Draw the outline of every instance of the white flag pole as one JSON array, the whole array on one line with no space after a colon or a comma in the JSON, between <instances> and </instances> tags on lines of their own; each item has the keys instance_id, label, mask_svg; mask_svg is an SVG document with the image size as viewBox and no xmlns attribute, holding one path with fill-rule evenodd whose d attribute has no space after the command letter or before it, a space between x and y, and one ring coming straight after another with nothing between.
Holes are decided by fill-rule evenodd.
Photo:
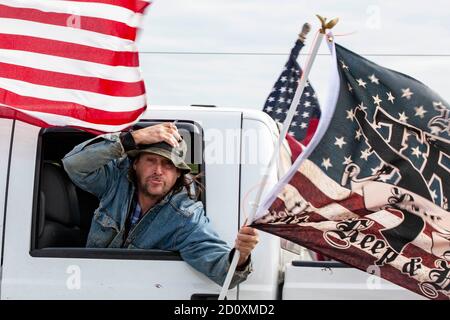
<instances>
[{"instance_id":1,"label":"white flag pole","mask_svg":"<svg viewBox=\"0 0 450 320\"><path fill-rule=\"evenodd\" d=\"M304 90L308 78L319 49L321 43L327 29L331 29L337 22L336 18L326 24L326 18L318 17L322 22L322 27L313 44L313 50L308 60L297 88L295 92L293 100L290 106L289 111L283 123L283 127L279 136L278 141L259 188L256 198L254 202L256 205L252 207L251 212L247 220L252 223L261 199L262 193L270 175L272 169L279 156L279 150L285 138L299 102ZM235 250L233 258L219 296L218 300L224 300L229 288L231 281L236 269L240 256L240 251Z\"/></svg>"}]
</instances>

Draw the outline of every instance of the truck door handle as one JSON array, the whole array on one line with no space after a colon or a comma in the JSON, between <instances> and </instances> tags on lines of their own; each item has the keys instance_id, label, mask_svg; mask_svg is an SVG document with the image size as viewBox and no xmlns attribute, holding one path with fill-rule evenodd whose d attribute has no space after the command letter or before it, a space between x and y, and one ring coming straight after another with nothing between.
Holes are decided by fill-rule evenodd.
<instances>
[{"instance_id":1,"label":"truck door handle","mask_svg":"<svg viewBox=\"0 0 450 320\"><path fill-rule=\"evenodd\" d=\"M218 300L219 296L219 294L208 294L200 293L196 293L191 295L191 300ZM226 296L225 299L226 300L227 300Z\"/></svg>"}]
</instances>

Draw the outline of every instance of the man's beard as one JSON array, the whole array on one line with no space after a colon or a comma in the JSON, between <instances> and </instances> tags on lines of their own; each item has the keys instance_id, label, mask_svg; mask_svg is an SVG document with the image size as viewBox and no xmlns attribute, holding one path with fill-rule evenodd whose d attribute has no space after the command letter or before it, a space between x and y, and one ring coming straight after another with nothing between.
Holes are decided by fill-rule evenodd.
<instances>
[{"instance_id":1,"label":"man's beard","mask_svg":"<svg viewBox=\"0 0 450 320\"><path fill-rule=\"evenodd\" d=\"M156 179L159 181L163 182L163 180L159 177L153 176L149 176L151 177L148 177L143 181L140 182L140 192L146 196L152 198L160 198L164 196L166 192L164 190L164 183L161 187L162 192L160 193L153 193L149 190L151 190L151 181L149 180Z\"/></svg>"}]
</instances>

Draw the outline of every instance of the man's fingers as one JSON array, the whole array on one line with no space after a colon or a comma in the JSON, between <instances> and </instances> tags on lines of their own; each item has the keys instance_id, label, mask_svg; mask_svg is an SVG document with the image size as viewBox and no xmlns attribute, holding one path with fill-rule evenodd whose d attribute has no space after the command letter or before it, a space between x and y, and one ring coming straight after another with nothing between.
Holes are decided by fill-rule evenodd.
<instances>
[{"instance_id":1,"label":"man's fingers","mask_svg":"<svg viewBox=\"0 0 450 320\"><path fill-rule=\"evenodd\" d=\"M172 129L172 134L173 136L176 140L178 142L182 140L182 138L177 129Z\"/></svg>"},{"instance_id":2,"label":"man's fingers","mask_svg":"<svg viewBox=\"0 0 450 320\"><path fill-rule=\"evenodd\" d=\"M171 145L174 147L178 147L179 145L179 141L178 143L177 139L174 134L166 132L162 135L162 140Z\"/></svg>"},{"instance_id":3,"label":"man's fingers","mask_svg":"<svg viewBox=\"0 0 450 320\"><path fill-rule=\"evenodd\" d=\"M178 146L180 140L181 142L182 138L178 131L177 127L171 123L170 122L170 126L166 129L167 134L171 136L171 141L173 137L173 140L177 143L174 145ZM172 142L171 144L173 145Z\"/></svg>"},{"instance_id":4,"label":"man's fingers","mask_svg":"<svg viewBox=\"0 0 450 320\"><path fill-rule=\"evenodd\" d=\"M235 246L236 250L237 250L243 254L247 255L251 253L251 252L254 248L254 246L247 246L237 243Z\"/></svg>"},{"instance_id":5,"label":"man's fingers","mask_svg":"<svg viewBox=\"0 0 450 320\"><path fill-rule=\"evenodd\" d=\"M238 240L240 240L246 242L256 242L256 244L259 240L258 236L251 235L245 234L238 234L237 236Z\"/></svg>"},{"instance_id":6,"label":"man's fingers","mask_svg":"<svg viewBox=\"0 0 450 320\"><path fill-rule=\"evenodd\" d=\"M151 126L135 131L135 133L138 133L138 144L150 144L159 142L163 141L173 146L177 146L180 144L177 142L181 140L181 136L178 131L176 126L172 123L165 122L167 123L162 123L157 125Z\"/></svg>"},{"instance_id":7,"label":"man's fingers","mask_svg":"<svg viewBox=\"0 0 450 320\"><path fill-rule=\"evenodd\" d=\"M235 246L239 251L244 250L250 251L254 249L256 245L256 244L253 243L253 244L244 243L238 240L235 242Z\"/></svg>"},{"instance_id":8,"label":"man's fingers","mask_svg":"<svg viewBox=\"0 0 450 320\"><path fill-rule=\"evenodd\" d=\"M259 241L259 237L256 229L249 227L243 226L245 227L241 227L235 241L235 248L244 256L248 256L251 252L256 246Z\"/></svg>"},{"instance_id":9,"label":"man's fingers","mask_svg":"<svg viewBox=\"0 0 450 320\"><path fill-rule=\"evenodd\" d=\"M242 227L239 231L235 243L236 247L239 251L244 252L247 254L251 252L255 247L259 241L259 237L256 229L249 227Z\"/></svg>"},{"instance_id":10,"label":"man's fingers","mask_svg":"<svg viewBox=\"0 0 450 320\"><path fill-rule=\"evenodd\" d=\"M155 143L163 141L173 146L173 147L177 147L179 146L179 142L177 142L181 140L181 137L176 127L171 123L162 123L164 124L157 125L153 127L149 127L149 128L153 128L148 131L149 138L154 140L155 141L151 143Z\"/></svg>"},{"instance_id":11,"label":"man's fingers","mask_svg":"<svg viewBox=\"0 0 450 320\"><path fill-rule=\"evenodd\" d=\"M257 246L258 240L256 239L248 240L244 240L236 239L235 242L236 245L244 247L249 247L253 248Z\"/></svg>"},{"instance_id":12,"label":"man's fingers","mask_svg":"<svg viewBox=\"0 0 450 320\"><path fill-rule=\"evenodd\" d=\"M245 227L241 227L240 231L239 229L239 234L241 234L256 235L254 236L258 235L258 233L256 229L250 227L244 226Z\"/></svg>"}]
</instances>

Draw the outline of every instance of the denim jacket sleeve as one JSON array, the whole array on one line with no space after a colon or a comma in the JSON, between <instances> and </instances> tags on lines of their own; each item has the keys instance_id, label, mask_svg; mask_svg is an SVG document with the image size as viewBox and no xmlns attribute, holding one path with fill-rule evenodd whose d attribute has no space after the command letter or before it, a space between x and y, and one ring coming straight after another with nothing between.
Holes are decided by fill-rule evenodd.
<instances>
[{"instance_id":1,"label":"denim jacket sleeve","mask_svg":"<svg viewBox=\"0 0 450 320\"><path fill-rule=\"evenodd\" d=\"M180 253L183 259L193 267L207 276L216 283L221 286L224 281L231 263L232 258L231 253L235 250L231 250L225 241L221 240L217 234L212 229L208 219L204 214L203 207L201 210L197 210L187 221L184 227L180 229L177 235L177 249ZM230 285L231 288L244 281L253 270L251 260L243 270L235 272Z\"/></svg>"},{"instance_id":2,"label":"denim jacket sleeve","mask_svg":"<svg viewBox=\"0 0 450 320\"><path fill-rule=\"evenodd\" d=\"M117 168L117 160L124 156L124 150L119 137L119 133L112 133L99 136L79 144L62 159L63 166L74 183L82 189L91 193L98 197L102 197L117 178L119 171Z\"/></svg>"}]
</instances>

